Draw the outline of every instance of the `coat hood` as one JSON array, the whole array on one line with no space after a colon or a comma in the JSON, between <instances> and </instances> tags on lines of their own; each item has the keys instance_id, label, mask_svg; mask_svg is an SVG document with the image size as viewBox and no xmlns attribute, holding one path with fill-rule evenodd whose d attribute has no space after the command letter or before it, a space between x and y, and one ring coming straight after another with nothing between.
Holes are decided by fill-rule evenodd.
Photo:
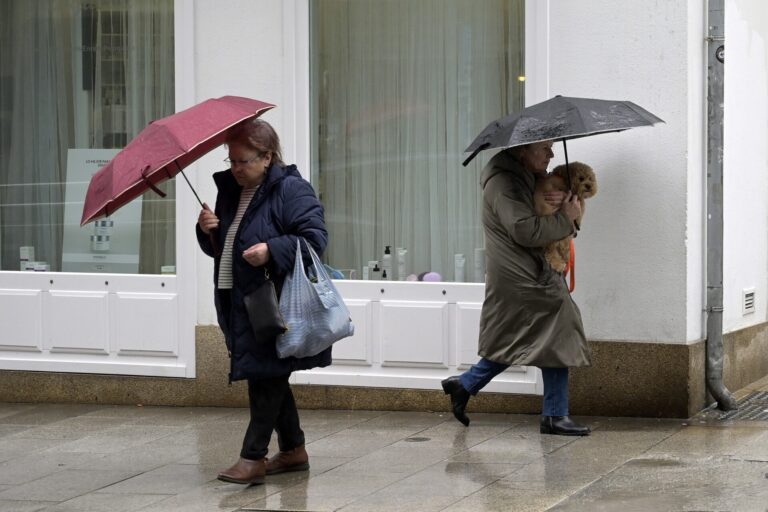
<instances>
[{"instance_id":1,"label":"coat hood","mask_svg":"<svg viewBox=\"0 0 768 512\"><path fill-rule=\"evenodd\" d=\"M491 159L481 172L480 179L481 188L485 189L486 185L491 178L501 173L507 173L511 172L522 176L524 181L531 186L531 192L535 186L535 175L525 170L521 163L513 157L509 152L505 150L498 153Z\"/></svg>"}]
</instances>

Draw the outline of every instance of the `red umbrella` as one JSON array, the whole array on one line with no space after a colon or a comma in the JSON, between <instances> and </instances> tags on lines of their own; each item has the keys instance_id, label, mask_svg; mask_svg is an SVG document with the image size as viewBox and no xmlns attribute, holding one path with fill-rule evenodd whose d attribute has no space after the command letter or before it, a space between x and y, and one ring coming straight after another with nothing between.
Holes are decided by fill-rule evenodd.
<instances>
[{"instance_id":1,"label":"red umbrella","mask_svg":"<svg viewBox=\"0 0 768 512\"><path fill-rule=\"evenodd\" d=\"M155 186L177 175L184 168L213 149L224 143L227 130L240 122L259 116L275 106L268 103L243 97L226 96L216 99L210 99L183 111L152 122L143 130L105 166L92 176L85 198L81 226L95 219L113 214L116 210L150 189L161 195L165 195ZM202 203L193 188L197 201Z\"/></svg>"}]
</instances>

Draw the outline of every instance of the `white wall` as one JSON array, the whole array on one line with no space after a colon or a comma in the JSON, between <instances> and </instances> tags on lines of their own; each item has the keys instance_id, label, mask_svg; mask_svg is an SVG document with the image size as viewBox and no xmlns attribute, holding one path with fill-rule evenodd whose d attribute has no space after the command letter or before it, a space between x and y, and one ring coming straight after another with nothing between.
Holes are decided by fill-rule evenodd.
<instances>
[{"instance_id":1,"label":"white wall","mask_svg":"<svg viewBox=\"0 0 768 512\"><path fill-rule=\"evenodd\" d=\"M724 331L732 331L766 321L766 313L768 258L768 157L768 18L768 5L762 0L726 0L725 108L724 187L725 233L724 274ZM746 288L755 288L756 312L745 316L742 312L742 290Z\"/></svg>"},{"instance_id":2,"label":"white wall","mask_svg":"<svg viewBox=\"0 0 768 512\"><path fill-rule=\"evenodd\" d=\"M693 111L700 116L698 106L689 104L690 89L698 85L689 83L689 73L698 74L702 64L688 61L689 37L687 2L637 2L629 0L596 0L582 1L552 0L550 4L551 20L551 94L631 100L665 120L667 124L576 140L569 144L569 160L580 160L592 165L598 175L599 193L588 202L584 227L577 240L577 282L575 298L582 311L588 335L591 339L684 343L688 340L688 300L700 309L700 291L690 290L686 271L690 254L694 262L701 254L698 232L686 245L687 220L701 215L698 189L689 190L688 173L697 171L700 155L689 155L689 146L701 133L688 116Z\"/></svg>"},{"instance_id":3,"label":"white wall","mask_svg":"<svg viewBox=\"0 0 768 512\"><path fill-rule=\"evenodd\" d=\"M262 116L272 124L280 135L286 162L295 163L307 177L308 108L295 100L294 84L302 78L301 73L309 74L307 56L296 43L295 31L307 32L306 6L304 1L286 0L195 0L193 16L194 30L194 60L188 63L193 71L191 84L178 84L182 90L192 91L193 103L225 95L241 95L276 104L276 108ZM213 261L200 252L195 243L198 316L198 324L217 324L213 303ZM202 200L213 207L216 191L211 175L225 167L222 161L227 155L221 147L207 155L190 168L188 175L195 185ZM196 204L189 209L188 229L193 230L199 208Z\"/></svg>"},{"instance_id":4,"label":"white wall","mask_svg":"<svg viewBox=\"0 0 768 512\"><path fill-rule=\"evenodd\" d=\"M703 338L705 145L705 0L682 2L637 2L630 0L550 0L549 95L558 94L632 100L664 119L666 124L577 140L569 144L569 159L586 161L597 170L600 193L588 202L584 229L577 240L577 286L575 297L581 308L590 339L691 343ZM725 323L727 331L764 321L768 265L768 208L764 199L768 169L766 113L766 10L761 0L728 0L726 29L729 42L726 72L726 226ZM300 42L308 25L305 0L195 0L194 5L194 69L192 83L178 85L197 101L225 94L253 96L279 105L264 117L274 124L283 138L287 161L296 161L306 173L308 110L303 95L297 104L294 83L305 79L308 59ZM214 324L210 259L197 252L196 259L198 318L199 324ZM223 149L204 157L190 172L203 199L212 203L216 197L210 173L222 168ZM756 287L758 313L741 317L741 288ZM198 211L190 207L190 230Z\"/></svg>"}]
</instances>

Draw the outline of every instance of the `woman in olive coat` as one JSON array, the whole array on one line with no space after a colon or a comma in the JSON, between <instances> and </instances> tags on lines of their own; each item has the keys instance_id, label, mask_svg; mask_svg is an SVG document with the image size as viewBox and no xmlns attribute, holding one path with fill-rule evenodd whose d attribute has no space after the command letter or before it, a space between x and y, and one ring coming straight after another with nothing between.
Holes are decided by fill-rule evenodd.
<instances>
[{"instance_id":1,"label":"woman in olive coat","mask_svg":"<svg viewBox=\"0 0 768 512\"><path fill-rule=\"evenodd\" d=\"M565 435L588 435L589 429L570 420L568 406L568 367L589 366L590 358L579 310L569 293L563 275L554 271L544 257L544 246L575 233L574 222L581 210L576 196L559 192L549 193L546 200L560 209L552 216L537 216L534 209L534 191L537 176L544 175L552 157L552 140L507 149L494 156L481 174L481 185L483 189L483 220L487 259L486 294L481 313L479 344L481 360L460 376L454 376L442 381L444 391L451 396L453 413L465 425L470 424L465 409L470 396L477 394L491 379L512 365L538 366L541 370L544 384L544 396L540 429L541 433Z\"/></svg>"}]
</instances>

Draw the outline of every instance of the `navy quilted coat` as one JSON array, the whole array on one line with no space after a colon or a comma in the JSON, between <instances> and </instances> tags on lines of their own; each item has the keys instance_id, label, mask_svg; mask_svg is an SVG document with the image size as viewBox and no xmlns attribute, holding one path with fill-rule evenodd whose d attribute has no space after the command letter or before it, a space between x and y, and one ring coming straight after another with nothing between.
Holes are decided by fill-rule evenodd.
<instances>
[{"instance_id":1,"label":"navy quilted coat","mask_svg":"<svg viewBox=\"0 0 768 512\"><path fill-rule=\"evenodd\" d=\"M214 293L219 324L224 334L231 361L230 381L249 378L258 379L286 375L293 371L328 366L331 362L331 348L311 357L278 359L274 343L255 343L242 298L259 286L265 279L264 267L254 267L241 256L244 250L257 243L266 242L269 247L270 259L266 266L279 294L286 275L293 268L296 251L297 235L303 236L320 255L327 245L327 233L324 221L324 211L310 184L302 178L294 165L284 166L272 164L262 185L255 194L242 219L233 244L233 281L231 313L227 319L222 310L218 287ZM215 173L213 177L218 189L218 193L214 212L220 221L219 229L213 232L214 242L197 225L196 232L201 249L208 255L214 257L214 282L217 286L220 255L213 249L223 247L227 231L234 219L242 189L235 180L230 170ZM312 261L303 248L305 265Z\"/></svg>"}]
</instances>

